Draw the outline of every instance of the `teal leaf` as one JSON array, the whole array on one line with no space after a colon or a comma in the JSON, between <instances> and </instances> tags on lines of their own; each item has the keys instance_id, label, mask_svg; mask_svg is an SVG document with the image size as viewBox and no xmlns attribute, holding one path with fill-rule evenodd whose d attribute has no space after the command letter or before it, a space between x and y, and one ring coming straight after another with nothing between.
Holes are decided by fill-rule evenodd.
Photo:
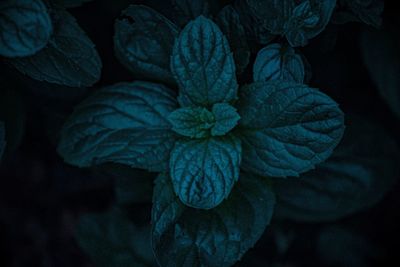
<instances>
[{"instance_id":1,"label":"teal leaf","mask_svg":"<svg viewBox=\"0 0 400 267\"><path fill-rule=\"evenodd\" d=\"M5 150L6 144L5 135L5 131L4 124L1 120L0 122L0 162L2 159L2 157Z\"/></svg>"},{"instance_id":2,"label":"teal leaf","mask_svg":"<svg viewBox=\"0 0 400 267\"><path fill-rule=\"evenodd\" d=\"M170 84L174 84L175 82L170 70L170 57L173 47L175 39L178 35L180 29L165 17L156 11L148 7L141 5L132 5L123 11L119 19L116 20L115 26L114 47L116 55L120 62L130 70L138 77L143 77Z\"/></svg>"},{"instance_id":3,"label":"teal leaf","mask_svg":"<svg viewBox=\"0 0 400 267\"><path fill-rule=\"evenodd\" d=\"M99 80L101 73L102 63L93 43L77 23L75 19L67 11L60 9L56 9L51 12L53 22L54 32L47 46L33 56L12 59L10 62L16 69L34 79L72 87L84 87L91 86Z\"/></svg>"},{"instance_id":4,"label":"teal leaf","mask_svg":"<svg viewBox=\"0 0 400 267\"><path fill-rule=\"evenodd\" d=\"M255 82L272 81L287 81L292 82L303 83L305 76L305 67L303 63L302 57L298 54L296 54L294 49L288 46L282 46L277 43L268 45L259 51L253 66L253 78Z\"/></svg>"},{"instance_id":5,"label":"teal leaf","mask_svg":"<svg viewBox=\"0 0 400 267\"><path fill-rule=\"evenodd\" d=\"M169 154L174 144L174 133L170 130L171 126L167 119L168 114L177 108L174 92L162 85L145 82L133 82L129 83L120 83L100 90L76 107L74 112L67 121L62 129L58 152L66 162L81 167L86 167L107 162L112 162L124 164L137 168L141 168L156 171L164 170L168 165Z\"/></svg>"},{"instance_id":6,"label":"teal leaf","mask_svg":"<svg viewBox=\"0 0 400 267\"><path fill-rule=\"evenodd\" d=\"M213 113L215 120L215 125L212 127L211 131L211 135L214 136L222 136L224 135L233 129L237 124L240 118L240 117L235 108L225 103L221 103L219 104L215 104L212 109L212 113Z\"/></svg>"},{"instance_id":7,"label":"teal leaf","mask_svg":"<svg viewBox=\"0 0 400 267\"><path fill-rule=\"evenodd\" d=\"M52 23L45 4L40 0L5 0L0 2L0 56L11 57L21 57L33 55L43 48L44 48L48 41L52 32Z\"/></svg>"},{"instance_id":8,"label":"teal leaf","mask_svg":"<svg viewBox=\"0 0 400 267\"><path fill-rule=\"evenodd\" d=\"M210 129L214 126L215 120L214 115L210 111L205 108L201 107L184 107L176 110L170 114L168 118L172 125L174 131L183 136L194 138L203 138L209 136Z\"/></svg>"},{"instance_id":9,"label":"teal leaf","mask_svg":"<svg viewBox=\"0 0 400 267\"><path fill-rule=\"evenodd\" d=\"M318 222L336 220L372 206L381 200L385 194L390 190L399 176L400 172L398 164L400 153L395 140L383 130L381 126L356 118L349 122L342 142L327 161L317 166L315 170L303 174L300 179L292 180L275 179L274 188L277 195L277 216L298 221Z\"/></svg>"},{"instance_id":10,"label":"teal leaf","mask_svg":"<svg viewBox=\"0 0 400 267\"><path fill-rule=\"evenodd\" d=\"M179 86L180 92L178 100L182 106L196 105L207 106L211 106L216 103L225 102L231 102L237 98L237 86L234 60L228 42L226 38L216 24L207 18L201 16L189 23L182 31L179 37L175 42L171 62L171 66L172 72Z\"/></svg>"},{"instance_id":11,"label":"teal leaf","mask_svg":"<svg viewBox=\"0 0 400 267\"><path fill-rule=\"evenodd\" d=\"M50 0L54 5L67 8L71 8L78 7L88 2L89 2L94 0Z\"/></svg>"},{"instance_id":12,"label":"teal leaf","mask_svg":"<svg viewBox=\"0 0 400 267\"><path fill-rule=\"evenodd\" d=\"M270 221L273 213L275 199L270 187L263 178L258 177L247 174L241 174L241 178L228 199L219 206L210 210L200 210L190 208L181 203L174 193L170 178L162 173L157 180L153 197L152 224L152 244L158 263L165 267L189 267L196 266L219 267L230 267L241 258L247 250L254 246L263 233Z\"/></svg>"},{"instance_id":13,"label":"teal leaf","mask_svg":"<svg viewBox=\"0 0 400 267\"><path fill-rule=\"evenodd\" d=\"M171 153L170 164L170 173L175 191L183 203L191 207L202 209L210 209L219 205L228 196L239 177L239 169L241 158L241 145L240 140L236 137L229 135L222 137L215 137L206 139L182 140L177 141Z\"/></svg>"},{"instance_id":14,"label":"teal leaf","mask_svg":"<svg viewBox=\"0 0 400 267\"><path fill-rule=\"evenodd\" d=\"M317 164L327 159L341 139L344 129L344 116L337 104L331 98L315 89L300 84L281 82L270 82L266 83L257 83L241 88L241 92L238 110L241 117L240 123L243 149L243 169L261 175L266 175L275 177L296 176L313 168Z\"/></svg>"},{"instance_id":15,"label":"teal leaf","mask_svg":"<svg viewBox=\"0 0 400 267\"><path fill-rule=\"evenodd\" d=\"M249 63L250 59L250 50L247 42L245 29L241 22L239 15L235 9L230 5L228 5L220 11L216 19L217 23L227 38L231 47L236 65L238 74L243 72Z\"/></svg>"},{"instance_id":16,"label":"teal leaf","mask_svg":"<svg viewBox=\"0 0 400 267\"><path fill-rule=\"evenodd\" d=\"M171 0L174 11L174 17L178 24L183 27L190 21L195 19L200 16L211 17L211 8L209 0Z\"/></svg>"},{"instance_id":17,"label":"teal leaf","mask_svg":"<svg viewBox=\"0 0 400 267\"><path fill-rule=\"evenodd\" d=\"M400 50L399 52L400 39L398 33L398 25L389 25L384 31L370 30L364 30L362 33L360 43L363 60L367 68L369 74L378 89L379 93L396 115L400 118L400 78L399 74L400 70Z\"/></svg>"},{"instance_id":18,"label":"teal leaf","mask_svg":"<svg viewBox=\"0 0 400 267\"><path fill-rule=\"evenodd\" d=\"M80 247L87 253L98 267L150 267L155 266L155 264L151 249L150 238L150 231L149 227L138 226L128 219L122 211L115 208L107 213L95 214L88 214L81 217L77 226L76 234L76 238Z\"/></svg>"}]
</instances>

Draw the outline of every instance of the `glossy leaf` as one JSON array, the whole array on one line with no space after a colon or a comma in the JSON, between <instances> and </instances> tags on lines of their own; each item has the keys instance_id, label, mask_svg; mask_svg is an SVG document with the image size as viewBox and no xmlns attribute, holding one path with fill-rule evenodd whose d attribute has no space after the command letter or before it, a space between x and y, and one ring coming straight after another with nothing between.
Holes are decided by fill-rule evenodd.
<instances>
[{"instance_id":1,"label":"glossy leaf","mask_svg":"<svg viewBox=\"0 0 400 267\"><path fill-rule=\"evenodd\" d=\"M254 81L258 82L265 81L272 81L276 80L303 83L305 78L305 68L302 59L300 55L295 53L294 49L288 46L284 47L277 43L275 43L267 46L259 51L253 66L253 77Z\"/></svg>"},{"instance_id":2,"label":"glossy leaf","mask_svg":"<svg viewBox=\"0 0 400 267\"><path fill-rule=\"evenodd\" d=\"M120 83L103 89L97 92L77 107L64 126L61 135L61 140L58 147L59 154L63 157L65 161L76 166L85 167L106 162L114 162L128 165L132 167L157 171L165 169L168 164L169 154L174 142L174 134L170 130L171 126L167 119L168 114L177 108L174 92L162 85L144 82L132 82L130 83Z\"/></svg>"},{"instance_id":3,"label":"glossy leaf","mask_svg":"<svg viewBox=\"0 0 400 267\"><path fill-rule=\"evenodd\" d=\"M336 103L326 95L317 90L300 84L280 82L271 82L267 83L257 83L241 88L240 100L238 109L241 117L240 126L242 130L243 160L242 168L260 175L266 175L275 177L296 176L313 168L317 164L327 159L340 141L344 131L343 114Z\"/></svg>"},{"instance_id":4,"label":"glossy leaf","mask_svg":"<svg viewBox=\"0 0 400 267\"><path fill-rule=\"evenodd\" d=\"M180 90L179 101L182 106L198 105L205 106L210 106L216 103L225 102L231 102L237 98L237 86L234 60L226 38L216 24L207 18L201 16L189 23L182 31L174 46L171 62L171 68Z\"/></svg>"},{"instance_id":5,"label":"glossy leaf","mask_svg":"<svg viewBox=\"0 0 400 267\"><path fill-rule=\"evenodd\" d=\"M216 207L228 196L239 177L239 169L241 158L241 145L239 139L230 135L223 137L215 137L206 139L190 140L183 139L177 141L171 153L170 166L170 173L175 191L183 203L191 207L203 209L210 209Z\"/></svg>"},{"instance_id":6,"label":"glossy leaf","mask_svg":"<svg viewBox=\"0 0 400 267\"><path fill-rule=\"evenodd\" d=\"M60 9L55 9L51 12L54 30L53 34L47 46L33 56L12 59L10 62L16 69L34 79L72 87L85 87L90 86L97 82L100 78L102 65L101 60L92 42L76 21L67 11Z\"/></svg>"},{"instance_id":7,"label":"glossy leaf","mask_svg":"<svg viewBox=\"0 0 400 267\"><path fill-rule=\"evenodd\" d=\"M21 57L33 55L43 48L49 40L52 30L52 23L45 4L40 0L4 0L0 2L0 56L11 57Z\"/></svg>"},{"instance_id":8,"label":"glossy leaf","mask_svg":"<svg viewBox=\"0 0 400 267\"><path fill-rule=\"evenodd\" d=\"M349 121L344 138L342 142L327 161L317 166L315 170L305 173L297 180L276 180L274 186L278 201L277 210L277 216L300 221L326 221L338 219L369 207L377 203L394 184L400 173L398 162L400 154L395 140L384 131L381 126L357 118Z\"/></svg>"},{"instance_id":9,"label":"glossy leaf","mask_svg":"<svg viewBox=\"0 0 400 267\"><path fill-rule=\"evenodd\" d=\"M166 83L171 84L175 83L174 79L170 71L170 57L174 43L175 38L178 36L179 30L174 24L161 14L148 7L140 5L132 5L123 11L120 17L115 24L114 48L116 55L120 62L135 74L139 78L144 77Z\"/></svg>"},{"instance_id":10,"label":"glossy leaf","mask_svg":"<svg viewBox=\"0 0 400 267\"><path fill-rule=\"evenodd\" d=\"M162 173L156 181L155 192L153 196L152 225L152 244L158 263L165 267L189 267L196 266L219 267L227 267L231 266L242 257L244 253L254 245L261 236L271 219L275 202L275 198L269 186L264 179L247 174L242 174L238 183L235 187L229 198L216 208L207 211L190 208L181 203L174 193L170 178Z\"/></svg>"}]
</instances>

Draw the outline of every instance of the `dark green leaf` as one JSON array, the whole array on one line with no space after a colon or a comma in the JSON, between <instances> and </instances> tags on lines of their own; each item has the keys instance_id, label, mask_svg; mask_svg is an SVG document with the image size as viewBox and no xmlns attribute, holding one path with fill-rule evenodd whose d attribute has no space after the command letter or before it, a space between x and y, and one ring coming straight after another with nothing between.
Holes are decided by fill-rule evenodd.
<instances>
[{"instance_id":1,"label":"dark green leaf","mask_svg":"<svg viewBox=\"0 0 400 267\"><path fill-rule=\"evenodd\" d=\"M277 212L278 216L300 221L320 221L335 220L371 206L378 202L391 187L399 176L399 170L398 162L400 154L395 141L383 131L380 126L358 119L349 121L345 136L342 142L327 161L317 166L315 170L306 173L296 180L277 180L274 187L278 198Z\"/></svg>"},{"instance_id":2,"label":"dark green leaf","mask_svg":"<svg viewBox=\"0 0 400 267\"><path fill-rule=\"evenodd\" d=\"M46 7L41 0L4 0L0 2L0 55L7 57L21 57L33 55L44 47L49 40L52 30L52 23Z\"/></svg>"},{"instance_id":3,"label":"dark green leaf","mask_svg":"<svg viewBox=\"0 0 400 267\"><path fill-rule=\"evenodd\" d=\"M162 15L148 7L140 5L132 5L122 12L122 14L115 24L114 46L116 55L122 64L139 77L143 76L147 78L170 84L176 83L170 71L170 57L173 47L175 38L178 36L179 30L175 25Z\"/></svg>"},{"instance_id":4,"label":"dark green leaf","mask_svg":"<svg viewBox=\"0 0 400 267\"><path fill-rule=\"evenodd\" d=\"M0 162L1 160L6 146L5 133L4 123L1 120L0 123Z\"/></svg>"},{"instance_id":5,"label":"dark green leaf","mask_svg":"<svg viewBox=\"0 0 400 267\"><path fill-rule=\"evenodd\" d=\"M280 82L271 82L267 83L257 83L241 88L240 100L238 109L241 117L240 124L242 128L243 162L242 167L246 170L259 174L277 177L296 176L313 168L317 164L327 159L341 139L344 129L342 112L331 98L315 89L300 84Z\"/></svg>"},{"instance_id":6,"label":"dark green leaf","mask_svg":"<svg viewBox=\"0 0 400 267\"><path fill-rule=\"evenodd\" d=\"M155 192L153 198L152 225L152 242L154 251L159 264L164 267L204 267L226 267L231 266L242 257L244 253L256 243L269 223L272 216L275 200L274 196L268 184L262 178L242 173L238 183L235 187L229 198L216 208L207 211L189 208L182 204L175 195L169 177L162 174L156 181Z\"/></svg>"},{"instance_id":7,"label":"dark green leaf","mask_svg":"<svg viewBox=\"0 0 400 267\"><path fill-rule=\"evenodd\" d=\"M215 120L215 124L211 130L211 135L214 136L223 136L235 127L240 118L240 117L235 108L225 103L221 103L219 104L215 104L212 109L212 112L214 116Z\"/></svg>"},{"instance_id":8,"label":"dark green leaf","mask_svg":"<svg viewBox=\"0 0 400 267\"><path fill-rule=\"evenodd\" d=\"M93 43L79 26L74 18L66 11L59 9L51 12L53 22L54 32L47 46L33 56L21 58L16 58L9 61L16 69L34 79L72 87L83 87L90 86L99 80L101 73L102 63Z\"/></svg>"},{"instance_id":9,"label":"dark green leaf","mask_svg":"<svg viewBox=\"0 0 400 267\"><path fill-rule=\"evenodd\" d=\"M246 38L246 34L245 29L240 20L239 15L236 11L232 6L229 5L222 9L217 18L217 23L227 38L229 42L230 46L232 50L238 73L242 73L247 66L249 62L250 58L250 52L248 44Z\"/></svg>"},{"instance_id":10,"label":"dark green leaf","mask_svg":"<svg viewBox=\"0 0 400 267\"><path fill-rule=\"evenodd\" d=\"M174 142L174 134L170 130L171 126L167 119L168 114L177 108L175 93L162 85L144 82L132 82L130 83L120 83L103 89L97 92L77 107L64 126L61 135L61 141L57 149L67 163L83 167L109 162L114 162L128 165L134 167L157 171L165 169L168 164L169 154Z\"/></svg>"},{"instance_id":11,"label":"dark green leaf","mask_svg":"<svg viewBox=\"0 0 400 267\"><path fill-rule=\"evenodd\" d=\"M171 68L180 89L179 101L182 106L197 105L210 106L216 103L225 102L231 102L237 98L237 86L234 60L227 40L216 24L202 16L200 16L185 27L176 41L174 46L171 64Z\"/></svg>"},{"instance_id":12,"label":"dark green leaf","mask_svg":"<svg viewBox=\"0 0 400 267\"><path fill-rule=\"evenodd\" d=\"M253 77L254 81L258 82L265 81L272 81L277 80L294 82L303 83L305 76L305 68L301 56L295 53L294 49L288 46L284 47L277 43L275 43L267 46L259 51L253 67Z\"/></svg>"},{"instance_id":13,"label":"dark green leaf","mask_svg":"<svg viewBox=\"0 0 400 267\"><path fill-rule=\"evenodd\" d=\"M150 267L155 266L155 264L151 249L150 238L150 227L138 227L132 222L128 220L120 210L115 209L107 213L101 214L89 214L81 217L77 229L76 238L81 248L90 255L97 267Z\"/></svg>"},{"instance_id":14,"label":"dark green leaf","mask_svg":"<svg viewBox=\"0 0 400 267\"><path fill-rule=\"evenodd\" d=\"M183 203L191 207L206 209L214 208L227 198L239 176L239 169L241 158L241 147L240 140L233 136L229 135L224 137L215 137L206 139L190 140L183 139L177 141L171 153L170 166L170 172L175 192L179 197Z\"/></svg>"}]
</instances>

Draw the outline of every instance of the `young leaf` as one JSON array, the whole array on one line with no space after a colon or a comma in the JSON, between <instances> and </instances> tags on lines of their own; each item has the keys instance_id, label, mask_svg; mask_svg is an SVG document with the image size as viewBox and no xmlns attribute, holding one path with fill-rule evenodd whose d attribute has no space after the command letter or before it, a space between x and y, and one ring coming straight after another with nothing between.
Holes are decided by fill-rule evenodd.
<instances>
[{"instance_id":1,"label":"young leaf","mask_svg":"<svg viewBox=\"0 0 400 267\"><path fill-rule=\"evenodd\" d=\"M58 6L68 8L72 8L80 6L88 2L93 1L94 0L50 0L53 4Z\"/></svg>"},{"instance_id":2,"label":"young leaf","mask_svg":"<svg viewBox=\"0 0 400 267\"><path fill-rule=\"evenodd\" d=\"M172 5L175 11L174 17L180 26L184 27L189 21L193 20L202 15L206 17L210 17L211 15L210 4L208 0L172 0Z\"/></svg>"},{"instance_id":3,"label":"young leaf","mask_svg":"<svg viewBox=\"0 0 400 267\"><path fill-rule=\"evenodd\" d=\"M282 47L279 43L275 43L267 46L259 51L253 66L253 78L255 82L274 81L287 81L292 82L303 83L305 76L305 68L301 56L295 53L294 49L288 46Z\"/></svg>"},{"instance_id":4,"label":"young leaf","mask_svg":"<svg viewBox=\"0 0 400 267\"><path fill-rule=\"evenodd\" d=\"M172 72L179 86L180 92L178 100L182 106L198 105L207 106L211 106L216 103L225 102L231 102L237 98L237 86L234 60L227 40L216 24L205 17L201 16L189 23L182 31L175 43L171 60L171 66Z\"/></svg>"},{"instance_id":5,"label":"young leaf","mask_svg":"<svg viewBox=\"0 0 400 267\"><path fill-rule=\"evenodd\" d=\"M223 33L224 33L228 40L231 48L233 52L234 59L236 64L237 70L239 74L243 72L247 66L250 60L250 52L248 44L246 38L246 34L245 29L240 20L239 15L234 8L230 4L220 11L216 20Z\"/></svg>"},{"instance_id":6,"label":"young leaf","mask_svg":"<svg viewBox=\"0 0 400 267\"><path fill-rule=\"evenodd\" d=\"M0 162L2 159L2 157L5 150L6 144L5 135L5 131L4 124L1 120L0 122Z\"/></svg>"},{"instance_id":7,"label":"young leaf","mask_svg":"<svg viewBox=\"0 0 400 267\"><path fill-rule=\"evenodd\" d=\"M398 163L400 154L396 143L380 126L358 119L349 121L349 122L342 142L327 161L317 166L315 170L306 173L296 180L288 180L276 179L274 186L277 197L277 216L299 221L309 221L313 222L335 220L371 206L378 202L392 186L400 174Z\"/></svg>"},{"instance_id":8,"label":"young leaf","mask_svg":"<svg viewBox=\"0 0 400 267\"><path fill-rule=\"evenodd\" d=\"M99 80L102 66L101 60L96 50L94 45L83 30L79 26L74 18L67 11L60 9L56 9L51 12L53 22L54 32L47 46L33 56L13 59L9 61L16 69L34 79L72 87L83 87L90 86Z\"/></svg>"},{"instance_id":9,"label":"young leaf","mask_svg":"<svg viewBox=\"0 0 400 267\"><path fill-rule=\"evenodd\" d=\"M175 81L170 71L170 57L174 43L175 38L178 36L179 30L175 25L162 15L150 8L142 5L132 5L123 11L119 19L116 20L115 26L114 47L116 55L120 62L139 77L143 76L147 78L174 85Z\"/></svg>"},{"instance_id":10,"label":"young leaf","mask_svg":"<svg viewBox=\"0 0 400 267\"><path fill-rule=\"evenodd\" d=\"M33 55L44 47L49 40L52 30L52 23L46 7L41 0L4 0L0 2L0 56L11 57L21 57Z\"/></svg>"},{"instance_id":11,"label":"young leaf","mask_svg":"<svg viewBox=\"0 0 400 267\"><path fill-rule=\"evenodd\" d=\"M274 196L269 186L262 178L242 173L240 180L227 200L216 208L207 211L189 208L182 204L175 195L169 177L162 173L157 180L153 197L152 224L152 244L158 263L165 267L187 267L192 266L225 267L231 266L241 258L245 252L253 246L261 236L271 219L275 202Z\"/></svg>"},{"instance_id":12,"label":"young leaf","mask_svg":"<svg viewBox=\"0 0 400 267\"><path fill-rule=\"evenodd\" d=\"M145 82L133 82L129 83L120 83L103 89L97 92L77 107L64 126L61 135L58 151L65 161L76 166L86 167L107 162L114 162L128 165L137 168L142 168L154 171L164 170L168 165L169 154L174 144L174 136L167 118L170 113L177 108L175 93L162 85Z\"/></svg>"},{"instance_id":13,"label":"young leaf","mask_svg":"<svg viewBox=\"0 0 400 267\"><path fill-rule=\"evenodd\" d=\"M90 255L97 267L151 267L155 265L153 256L151 252L150 235L150 229L147 227L141 227L137 226L126 217L121 210L113 209L112 211L102 214L88 214L81 217L77 229L76 236L78 243L83 250Z\"/></svg>"},{"instance_id":14,"label":"young leaf","mask_svg":"<svg viewBox=\"0 0 400 267\"><path fill-rule=\"evenodd\" d=\"M211 130L211 135L214 136L222 136L226 134L234 128L237 124L240 118L240 117L235 108L225 103L221 103L219 104L215 104L212 109L213 114L215 119L215 124Z\"/></svg>"},{"instance_id":15,"label":"young leaf","mask_svg":"<svg viewBox=\"0 0 400 267\"><path fill-rule=\"evenodd\" d=\"M188 107L182 108L176 110L169 115L168 118L171 123L173 127L172 129L180 135L192 138L201 138L208 137L210 129L214 126L215 120L213 114L205 108L199 107Z\"/></svg>"},{"instance_id":16,"label":"young leaf","mask_svg":"<svg viewBox=\"0 0 400 267\"><path fill-rule=\"evenodd\" d=\"M243 161L242 168L263 176L267 175L275 177L296 176L313 168L317 164L327 159L339 142L344 131L343 114L336 103L326 95L314 89L303 85L278 81L279 82L257 83L241 88L241 92L238 110L241 117L240 124L242 128Z\"/></svg>"},{"instance_id":17,"label":"young leaf","mask_svg":"<svg viewBox=\"0 0 400 267\"><path fill-rule=\"evenodd\" d=\"M241 147L240 140L233 136L228 135L223 137L215 137L206 139L190 140L183 139L177 141L171 153L170 164L170 173L175 191L183 203L191 207L202 209L210 209L216 207L228 196L239 177L239 169L241 158Z\"/></svg>"},{"instance_id":18,"label":"young leaf","mask_svg":"<svg viewBox=\"0 0 400 267\"><path fill-rule=\"evenodd\" d=\"M395 114L400 117L400 78L399 74L400 70L400 53L399 51L400 39L397 32L398 27L393 27L393 29L382 31L376 31L366 30L362 32L360 44L364 62L372 79L375 83L378 89L380 94Z\"/></svg>"}]
</instances>

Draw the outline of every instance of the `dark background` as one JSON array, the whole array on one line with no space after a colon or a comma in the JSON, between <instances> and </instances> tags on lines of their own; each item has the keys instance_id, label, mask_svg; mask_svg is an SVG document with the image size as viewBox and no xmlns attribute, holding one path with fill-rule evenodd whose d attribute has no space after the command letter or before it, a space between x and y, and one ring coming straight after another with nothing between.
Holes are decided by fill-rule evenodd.
<instances>
[{"instance_id":1,"label":"dark background","mask_svg":"<svg viewBox=\"0 0 400 267\"><path fill-rule=\"evenodd\" d=\"M113 188L114 177L98 169L83 170L66 165L56 152L57 130L77 102L96 88L122 81L129 81L135 79L115 58L113 48L114 21L129 3L146 3L168 15L168 4L164 1L95 0L70 11L96 45L103 62L101 81L85 92L81 90L60 87L59 93L54 93L54 86L29 81L0 62L0 79L1 85L0 104L3 114L7 114L13 129L10 145L0 168L0 266L41 266L45 267L82 266L93 266L90 259L79 247L74 239L74 229L80 215L90 212L104 211L114 203L115 195ZM379 204L368 210L329 224L274 223L265 235L245 257L243 266L305 266L387 266L392 259L390 266L400 266L398 251L400 247L399 230L400 185L398 183ZM362 62L358 40L359 32L366 26L356 23L343 25L331 25L307 47L302 50L312 66L313 74L311 85L320 88L338 102L345 113L357 113L364 117L378 121L394 136L400 137L400 123L380 97ZM333 263L326 260L316 245L317 236L330 227L344 227L361 240L354 250L345 255L341 252L337 257L350 258L341 263ZM397 23L398 9L394 2L385 1L384 24ZM149 222L151 205L136 205L134 208L145 212L141 219ZM247 260L255 262L254 258L263 265L246 264Z\"/></svg>"}]
</instances>

